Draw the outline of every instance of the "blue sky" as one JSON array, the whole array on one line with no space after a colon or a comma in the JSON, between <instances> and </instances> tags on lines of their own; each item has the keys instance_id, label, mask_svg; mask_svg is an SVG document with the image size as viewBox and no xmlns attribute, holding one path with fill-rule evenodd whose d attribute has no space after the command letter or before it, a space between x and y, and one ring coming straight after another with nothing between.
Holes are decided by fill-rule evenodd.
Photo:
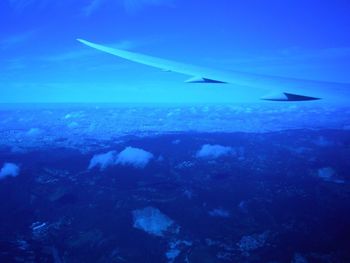
<instances>
[{"instance_id":1,"label":"blue sky","mask_svg":"<svg viewBox=\"0 0 350 263\"><path fill-rule=\"evenodd\" d=\"M79 37L92 41L178 61L210 67L311 79L344 82L350 82L350 18L349 14L350 4L349 0L283 0L218 0L214 1L186 0L65 0L58 1L47 0L2 0L0 4L0 102L229 102L249 100L251 96L237 92L234 86L191 84L183 83L189 77L178 74L166 72L129 62L88 48L74 40Z\"/></svg>"}]
</instances>

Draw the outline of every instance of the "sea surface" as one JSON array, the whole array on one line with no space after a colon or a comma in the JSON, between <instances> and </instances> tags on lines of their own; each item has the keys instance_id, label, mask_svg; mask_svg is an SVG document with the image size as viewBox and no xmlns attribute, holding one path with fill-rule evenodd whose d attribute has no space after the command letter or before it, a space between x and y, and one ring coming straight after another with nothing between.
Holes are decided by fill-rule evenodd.
<instances>
[{"instance_id":1,"label":"sea surface","mask_svg":"<svg viewBox=\"0 0 350 263\"><path fill-rule=\"evenodd\" d=\"M296 263L319 262L350 262L350 107L313 103L260 103L256 104L208 105L107 105L77 104L1 105L0 113L0 262L52 262L56 263L95 262L191 262L195 263L242 262L289 262Z\"/></svg>"}]
</instances>

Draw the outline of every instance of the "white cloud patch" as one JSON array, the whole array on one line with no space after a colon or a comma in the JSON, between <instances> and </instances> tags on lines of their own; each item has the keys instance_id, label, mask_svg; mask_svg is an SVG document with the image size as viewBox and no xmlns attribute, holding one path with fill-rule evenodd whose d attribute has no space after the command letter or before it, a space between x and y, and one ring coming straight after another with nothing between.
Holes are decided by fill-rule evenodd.
<instances>
[{"instance_id":1,"label":"white cloud patch","mask_svg":"<svg viewBox=\"0 0 350 263\"><path fill-rule=\"evenodd\" d=\"M233 148L231 147L224 146L218 145L214 145L206 144L201 147L201 149L196 153L196 157L198 158L202 158L215 159L220 157L229 155L233 153Z\"/></svg>"},{"instance_id":2,"label":"white cloud patch","mask_svg":"<svg viewBox=\"0 0 350 263\"><path fill-rule=\"evenodd\" d=\"M119 165L130 166L137 168L144 168L154 156L153 154L142 149L131 147L127 147L117 155L117 151L110 151L106 153L94 155L90 162L88 169L98 168L102 171L111 166Z\"/></svg>"},{"instance_id":3,"label":"white cloud patch","mask_svg":"<svg viewBox=\"0 0 350 263\"><path fill-rule=\"evenodd\" d=\"M1 169L0 172L0 180L5 178L8 177L15 177L19 175L20 171L20 170L19 166L13 163L5 163Z\"/></svg>"},{"instance_id":4,"label":"white cloud patch","mask_svg":"<svg viewBox=\"0 0 350 263\"><path fill-rule=\"evenodd\" d=\"M40 135L44 132L38 128L32 128L30 129L26 132L27 137L28 136L33 137L41 136Z\"/></svg>"},{"instance_id":5,"label":"white cloud patch","mask_svg":"<svg viewBox=\"0 0 350 263\"><path fill-rule=\"evenodd\" d=\"M168 263L172 263L175 262L176 258L180 255L183 249L187 247L191 247L192 246L192 242L191 241L183 240L174 240L169 243L169 248L165 255L168 260Z\"/></svg>"},{"instance_id":6,"label":"white cloud patch","mask_svg":"<svg viewBox=\"0 0 350 263\"><path fill-rule=\"evenodd\" d=\"M136 210L135 209L132 213L134 222L134 227L138 229L142 230L148 233L149 234L157 236L163 236L165 232L169 231L171 226L174 224L174 221L164 214L158 209L153 207L145 207L147 208Z\"/></svg>"},{"instance_id":7,"label":"white cloud patch","mask_svg":"<svg viewBox=\"0 0 350 263\"><path fill-rule=\"evenodd\" d=\"M337 176L336 172L333 168L329 167L323 167L325 168L321 168L317 170L318 177L319 177L323 180L327 182L332 182L342 184L340 183L344 183L344 180L337 178Z\"/></svg>"},{"instance_id":8,"label":"white cloud patch","mask_svg":"<svg viewBox=\"0 0 350 263\"><path fill-rule=\"evenodd\" d=\"M73 121L74 122L70 122L67 126L69 128L74 129L79 127L79 124L78 123Z\"/></svg>"},{"instance_id":9,"label":"white cloud patch","mask_svg":"<svg viewBox=\"0 0 350 263\"><path fill-rule=\"evenodd\" d=\"M242 236L241 240L237 243L237 245L239 249L244 255L249 256L251 252L257 249L265 246L269 237L269 231L266 231L260 234L255 234Z\"/></svg>"},{"instance_id":10,"label":"white cloud patch","mask_svg":"<svg viewBox=\"0 0 350 263\"><path fill-rule=\"evenodd\" d=\"M72 119L80 119L84 117L85 117L85 112L83 111L73 111L75 112L70 112L64 115L63 119L67 120Z\"/></svg>"},{"instance_id":11,"label":"white cloud patch","mask_svg":"<svg viewBox=\"0 0 350 263\"><path fill-rule=\"evenodd\" d=\"M214 209L210 211L209 210L209 215L213 217L229 218L230 216L230 212L224 209L220 208L215 208L217 209Z\"/></svg>"},{"instance_id":12,"label":"white cloud patch","mask_svg":"<svg viewBox=\"0 0 350 263\"><path fill-rule=\"evenodd\" d=\"M115 164L115 161L117 154L115 151L109 151L111 152L106 152L108 153L94 155L90 162L88 169L93 169L91 168L99 167L101 171L106 169L107 167L112 166Z\"/></svg>"},{"instance_id":13,"label":"white cloud patch","mask_svg":"<svg viewBox=\"0 0 350 263\"><path fill-rule=\"evenodd\" d=\"M142 149L130 147L126 147L123 151L119 153L117 158L116 160L116 164L134 166L132 167L139 168L144 168L154 156L153 155L153 154Z\"/></svg>"}]
</instances>

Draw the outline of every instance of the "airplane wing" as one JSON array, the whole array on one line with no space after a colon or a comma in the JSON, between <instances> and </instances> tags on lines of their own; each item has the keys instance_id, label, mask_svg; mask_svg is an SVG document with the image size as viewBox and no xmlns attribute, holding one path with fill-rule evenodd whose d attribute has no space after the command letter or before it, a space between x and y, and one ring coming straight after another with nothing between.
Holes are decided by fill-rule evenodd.
<instances>
[{"instance_id":1,"label":"airplane wing","mask_svg":"<svg viewBox=\"0 0 350 263\"><path fill-rule=\"evenodd\" d=\"M350 99L350 84L307 80L263 75L248 73L233 71L225 71L206 68L172 61L119 49L108 47L81 39L76 39L80 42L90 47L119 57L131 61L150 66L163 70L180 73L191 77L185 82L192 83L210 83L223 84L227 83L237 85L241 88L259 88L265 90L269 94L261 98L265 100L280 101L299 101L325 99Z\"/></svg>"}]
</instances>

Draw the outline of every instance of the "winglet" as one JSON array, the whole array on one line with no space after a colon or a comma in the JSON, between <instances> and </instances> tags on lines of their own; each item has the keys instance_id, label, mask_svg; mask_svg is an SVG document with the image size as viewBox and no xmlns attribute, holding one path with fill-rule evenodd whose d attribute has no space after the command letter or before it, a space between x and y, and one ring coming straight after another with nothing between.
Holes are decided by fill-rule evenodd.
<instances>
[{"instance_id":1,"label":"winglet","mask_svg":"<svg viewBox=\"0 0 350 263\"><path fill-rule=\"evenodd\" d=\"M262 100L277 101L307 101L316 100L320 100L320 98L313 97L301 95L283 92L281 93L276 93L265 96L261 98Z\"/></svg>"}]
</instances>

